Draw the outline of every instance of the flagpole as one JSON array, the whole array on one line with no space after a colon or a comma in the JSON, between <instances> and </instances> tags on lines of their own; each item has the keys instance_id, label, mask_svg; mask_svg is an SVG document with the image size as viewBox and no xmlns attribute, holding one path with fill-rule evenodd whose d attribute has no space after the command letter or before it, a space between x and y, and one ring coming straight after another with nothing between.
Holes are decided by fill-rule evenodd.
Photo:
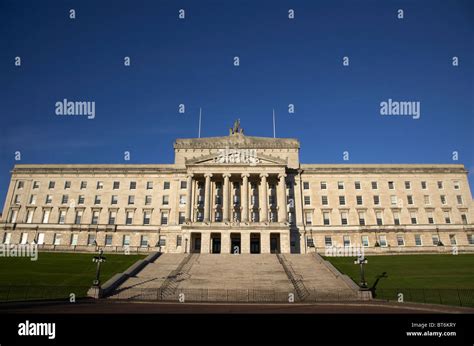
<instances>
[{"instance_id":1,"label":"flagpole","mask_svg":"<svg viewBox=\"0 0 474 346\"><path fill-rule=\"evenodd\" d=\"M273 137L276 138L276 134L275 119L275 112L273 108Z\"/></svg>"},{"instance_id":2,"label":"flagpole","mask_svg":"<svg viewBox=\"0 0 474 346\"><path fill-rule=\"evenodd\" d=\"M200 107L199 116L199 123L198 138L202 137L201 136L201 115L202 111Z\"/></svg>"}]
</instances>

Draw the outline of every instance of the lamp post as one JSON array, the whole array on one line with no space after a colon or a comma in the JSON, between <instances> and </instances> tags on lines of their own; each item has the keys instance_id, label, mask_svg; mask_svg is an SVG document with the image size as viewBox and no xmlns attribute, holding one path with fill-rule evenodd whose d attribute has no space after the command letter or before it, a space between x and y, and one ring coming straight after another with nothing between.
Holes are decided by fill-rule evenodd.
<instances>
[{"instance_id":1,"label":"lamp post","mask_svg":"<svg viewBox=\"0 0 474 346\"><path fill-rule=\"evenodd\" d=\"M99 248L99 252L98 256L94 256L92 261L96 263L97 263L96 272L96 277L94 281L93 282L93 286L100 288L100 271L101 263L106 261L106 259L103 255L103 250Z\"/></svg>"},{"instance_id":2,"label":"lamp post","mask_svg":"<svg viewBox=\"0 0 474 346\"><path fill-rule=\"evenodd\" d=\"M360 256L355 259L354 264L359 264L360 266L360 283L359 285L362 290L364 290L368 289L366 279L365 281L365 276L364 265L368 262L366 258L361 254L360 255Z\"/></svg>"},{"instance_id":3,"label":"lamp post","mask_svg":"<svg viewBox=\"0 0 474 346\"><path fill-rule=\"evenodd\" d=\"M444 246L444 245L441 240L440 237L439 233L439 229L437 226L436 228L438 239L437 247L438 246Z\"/></svg>"}]
</instances>

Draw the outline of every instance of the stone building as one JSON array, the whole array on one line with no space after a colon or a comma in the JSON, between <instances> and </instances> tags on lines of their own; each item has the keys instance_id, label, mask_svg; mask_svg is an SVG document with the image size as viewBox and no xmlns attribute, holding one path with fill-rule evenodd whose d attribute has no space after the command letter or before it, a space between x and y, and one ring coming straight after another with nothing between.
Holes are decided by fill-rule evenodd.
<instances>
[{"instance_id":1,"label":"stone building","mask_svg":"<svg viewBox=\"0 0 474 346\"><path fill-rule=\"evenodd\" d=\"M331 247L347 248L361 246L368 252L431 252L470 251L474 249L473 201L464 166L459 164L300 164L299 159L300 142L294 139L245 136L238 123L230 132L229 136L205 138L177 139L174 144L175 164L20 164L14 166L1 221L0 240L5 244L28 244L34 242L44 249L94 251L98 246L110 251L145 251L223 253L290 253L324 252Z\"/></svg>"}]
</instances>

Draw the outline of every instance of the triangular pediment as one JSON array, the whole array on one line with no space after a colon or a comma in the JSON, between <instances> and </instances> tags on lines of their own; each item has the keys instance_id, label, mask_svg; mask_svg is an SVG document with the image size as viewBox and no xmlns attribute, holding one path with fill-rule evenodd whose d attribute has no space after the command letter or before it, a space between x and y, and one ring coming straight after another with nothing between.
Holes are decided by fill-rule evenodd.
<instances>
[{"instance_id":1,"label":"triangular pediment","mask_svg":"<svg viewBox=\"0 0 474 346\"><path fill-rule=\"evenodd\" d=\"M186 165L257 165L273 165L277 166L286 165L287 161L280 158L267 155L257 154L251 150L222 150L221 152L186 160Z\"/></svg>"}]
</instances>

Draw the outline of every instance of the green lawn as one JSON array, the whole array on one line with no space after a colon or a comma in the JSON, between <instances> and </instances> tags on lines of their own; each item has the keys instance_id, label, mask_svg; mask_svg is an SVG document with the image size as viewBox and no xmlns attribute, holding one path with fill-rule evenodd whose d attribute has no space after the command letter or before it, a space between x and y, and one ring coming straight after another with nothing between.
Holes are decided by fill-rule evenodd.
<instances>
[{"instance_id":1,"label":"green lawn","mask_svg":"<svg viewBox=\"0 0 474 346\"><path fill-rule=\"evenodd\" d=\"M75 293L77 297L85 296L95 277L96 263L92 262L92 258L97 254L69 253L54 253L40 252L37 261L33 261L25 257L0 257L0 300L55 298L69 297L69 293ZM129 255L105 254L106 260L101 267L101 283L105 282L115 274L124 271L138 260L146 257L142 255Z\"/></svg>"},{"instance_id":2,"label":"green lawn","mask_svg":"<svg viewBox=\"0 0 474 346\"><path fill-rule=\"evenodd\" d=\"M459 255L437 255L409 255L387 256L375 256L367 257L368 262L365 269L366 277L369 287L373 286L378 276L385 272L386 276L378 281L375 291L376 297L394 300L398 300L398 293L403 293L405 301L411 301L474 306L474 255L463 254ZM354 264L354 257L326 257L337 269L352 278L357 284L360 280L360 271L359 266Z\"/></svg>"}]
</instances>

